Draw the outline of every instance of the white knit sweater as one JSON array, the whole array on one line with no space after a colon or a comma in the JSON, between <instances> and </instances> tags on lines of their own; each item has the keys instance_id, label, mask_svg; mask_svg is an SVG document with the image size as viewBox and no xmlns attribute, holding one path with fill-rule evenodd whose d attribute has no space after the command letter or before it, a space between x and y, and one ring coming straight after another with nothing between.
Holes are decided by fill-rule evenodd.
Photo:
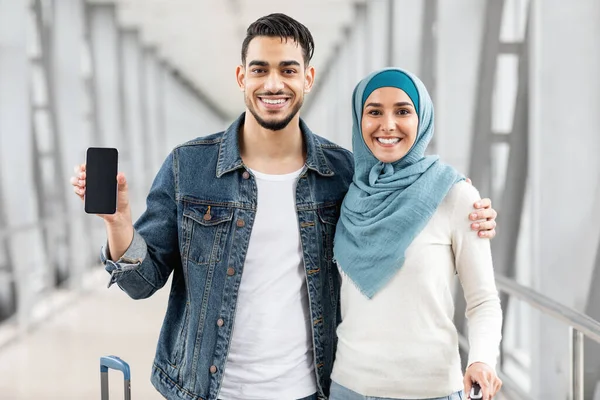
<instances>
[{"instance_id":1,"label":"white knit sweater","mask_svg":"<svg viewBox=\"0 0 600 400\"><path fill-rule=\"evenodd\" d=\"M339 343L332 375L334 381L358 393L369 396L410 399L433 398L447 396L463 388L462 375L456 328L453 323L454 308L452 290L457 272L466 298L470 349L468 363L483 362L495 369L501 337L502 312L495 284L489 239L480 238L471 228L468 216L473 210L473 203L480 198L476 189L468 183L460 182L453 187L426 226L407 249L405 264L383 289L370 299L361 294L349 278L342 273L341 303L342 322L338 328Z\"/></svg>"}]
</instances>

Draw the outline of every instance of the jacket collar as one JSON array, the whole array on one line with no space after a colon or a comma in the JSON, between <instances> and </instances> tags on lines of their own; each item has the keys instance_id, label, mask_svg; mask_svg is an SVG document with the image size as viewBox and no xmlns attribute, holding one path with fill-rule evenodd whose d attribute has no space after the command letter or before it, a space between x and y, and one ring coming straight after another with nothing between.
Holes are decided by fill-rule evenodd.
<instances>
[{"instance_id":1,"label":"jacket collar","mask_svg":"<svg viewBox=\"0 0 600 400\"><path fill-rule=\"evenodd\" d=\"M224 131L219 151L217 163L217 178L227 173L243 167L243 162L240 154L238 134L244 123L245 117L245 111ZM321 144L315 134L312 133L304 121L300 118L300 126L307 152L306 164L307 168L313 170L323 176L330 176L334 175L325 157Z\"/></svg>"}]
</instances>

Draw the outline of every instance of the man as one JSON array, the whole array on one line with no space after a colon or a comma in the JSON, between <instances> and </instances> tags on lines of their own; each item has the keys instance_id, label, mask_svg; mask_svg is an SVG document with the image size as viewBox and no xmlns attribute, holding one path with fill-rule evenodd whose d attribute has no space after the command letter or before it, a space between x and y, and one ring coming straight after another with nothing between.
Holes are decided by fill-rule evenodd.
<instances>
[{"instance_id":1,"label":"man","mask_svg":"<svg viewBox=\"0 0 600 400\"><path fill-rule=\"evenodd\" d=\"M170 153L157 175L148 196L147 209L134 226L131 220L126 180L122 173L118 175L118 212L113 215L103 215L109 239L101 255L113 282L133 298L147 298L163 286L172 272L173 280L169 302L157 349L151 382L166 399L223 399L318 399L328 395L336 342L335 331L338 317L339 277L332 256L333 238L340 205L352 178L353 162L350 152L312 133L298 115L305 96L313 86L315 71L309 63L313 53L313 38L305 26L283 14L273 14L259 19L249 27L242 48L242 65L237 67L237 82L245 96L246 110L226 131L199 138L179 146ZM477 211L485 222L478 228L490 237L495 235L495 212L484 199L485 209ZM80 180L73 178L76 192L83 198L85 191L85 167L81 166Z\"/></svg>"}]
</instances>

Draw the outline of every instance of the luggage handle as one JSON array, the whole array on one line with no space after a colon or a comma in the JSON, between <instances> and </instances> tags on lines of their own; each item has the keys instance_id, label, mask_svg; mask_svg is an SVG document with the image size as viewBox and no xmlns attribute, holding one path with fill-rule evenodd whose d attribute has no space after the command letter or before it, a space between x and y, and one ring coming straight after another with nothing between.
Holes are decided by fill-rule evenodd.
<instances>
[{"instance_id":1,"label":"luggage handle","mask_svg":"<svg viewBox=\"0 0 600 400\"><path fill-rule=\"evenodd\" d=\"M109 391L108 370L113 369L121 371L124 376L124 382L125 400L131 400L130 370L129 365L118 357L116 356L106 356L100 358L101 386L101 400L109 400Z\"/></svg>"},{"instance_id":2,"label":"luggage handle","mask_svg":"<svg viewBox=\"0 0 600 400\"><path fill-rule=\"evenodd\" d=\"M477 399L481 399L483 398L483 394L480 386L479 383L475 382L472 385L471 391L469 395L469 399L475 400Z\"/></svg>"}]
</instances>

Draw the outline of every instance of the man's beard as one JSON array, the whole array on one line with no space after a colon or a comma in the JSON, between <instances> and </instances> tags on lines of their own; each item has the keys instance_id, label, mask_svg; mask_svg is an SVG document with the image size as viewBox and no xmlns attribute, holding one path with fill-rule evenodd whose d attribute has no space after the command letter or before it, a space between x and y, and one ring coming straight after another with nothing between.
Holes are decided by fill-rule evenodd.
<instances>
[{"instance_id":1,"label":"man's beard","mask_svg":"<svg viewBox=\"0 0 600 400\"><path fill-rule=\"evenodd\" d=\"M293 108L288 115L281 120L268 121L260 117L257 112L254 108L251 102L247 96L246 99L246 105L249 110L262 128L270 130L275 131L281 130L287 127L287 126L299 111L304 103L302 98Z\"/></svg>"}]
</instances>

